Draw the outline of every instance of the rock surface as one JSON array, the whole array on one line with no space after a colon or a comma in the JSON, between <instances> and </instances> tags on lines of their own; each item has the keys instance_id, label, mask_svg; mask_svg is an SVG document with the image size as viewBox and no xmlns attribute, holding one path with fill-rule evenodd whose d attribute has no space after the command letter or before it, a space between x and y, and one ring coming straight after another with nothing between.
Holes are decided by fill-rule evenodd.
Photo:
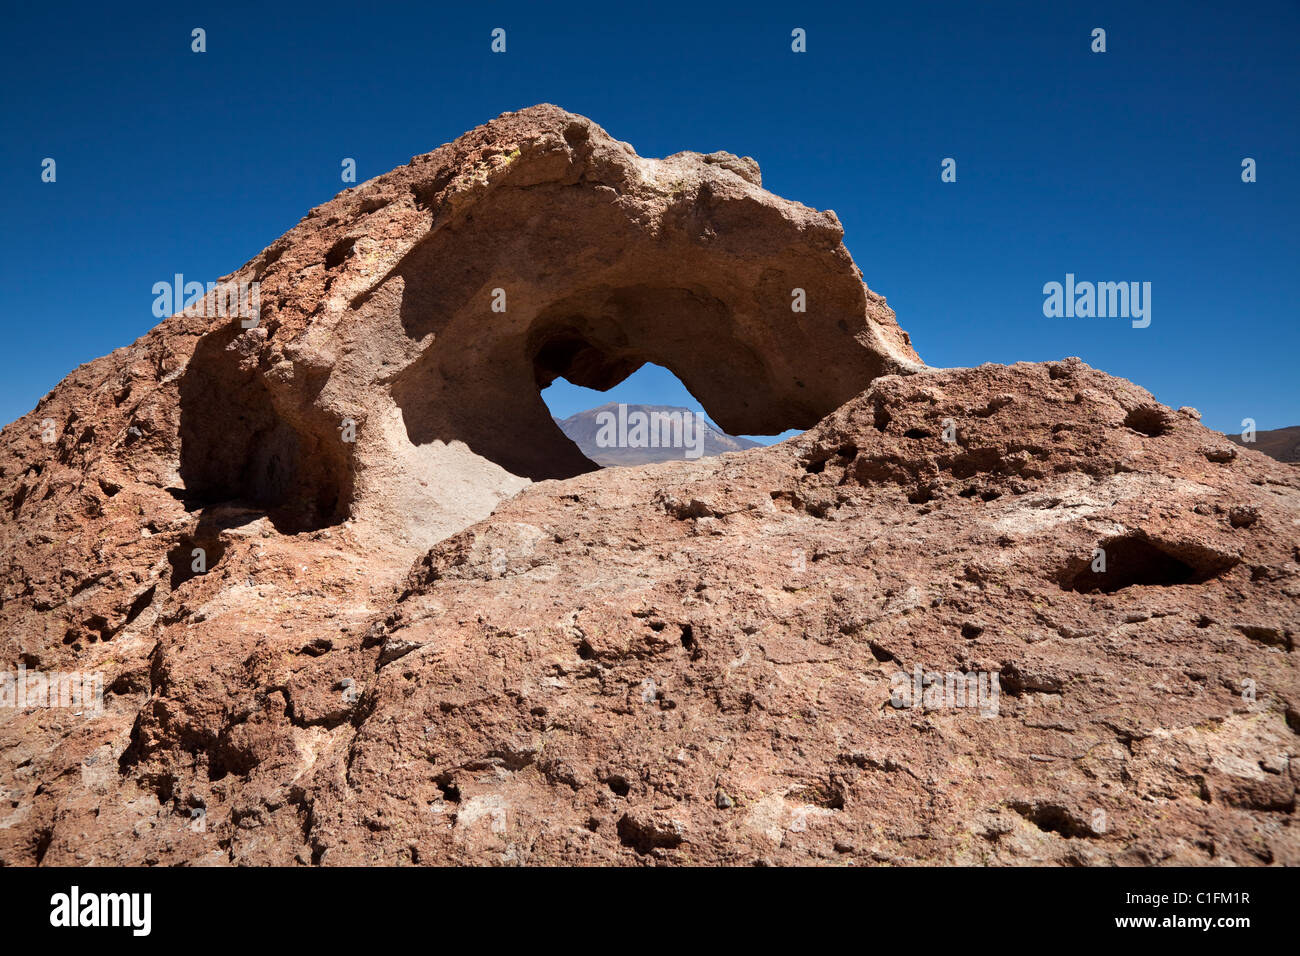
<instances>
[{"instance_id":1,"label":"rock surface","mask_svg":"<svg viewBox=\"0 0 1300 956\"><path fill-rule=\"evenodd\" d=\"M103 673L104 712L0 707L0 864L726 863L1300 863L1295 817L1300 696L1300 475L1160 405L1144 390L1073 361L947 370L923 368L881 300L862 286L833 218L761 192L754 162L719 153L644 160L581 118L542 106L501 119L325 205L236 275L261 278L264 319L255 330L185 313L72 375L0 438L0 553L4 566L0 659L35 670ZM587 473L537 399L543 429L527 406L551 374L606 387L647 359L673 367L725 429L750 433L813 425L796 440L721 457ZM947 695L954 674L980 688L980 707ZM788 311L792 286L827 306ZM355 446L335 434L348 416L359 426ZM508 312L489 311L494 287L507 288ZM899 672L931 688L908 699Z\"/></svg>"}]
</instances>

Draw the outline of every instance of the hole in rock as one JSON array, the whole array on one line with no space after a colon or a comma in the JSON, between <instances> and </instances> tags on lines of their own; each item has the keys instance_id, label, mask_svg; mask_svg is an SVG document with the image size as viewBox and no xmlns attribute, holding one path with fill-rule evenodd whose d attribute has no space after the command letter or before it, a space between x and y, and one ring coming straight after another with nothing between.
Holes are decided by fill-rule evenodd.
<instances>
[{"instance_id":1,"label":"hole in rock","mask_svg":"<svg viewBox=\"0 0 1300 956\"><path fill-rule=\"evenodd\" d=\"M587 459L602 467L631 466L671 460L693 460L767 445L800 433L796 428L777 435L727 435L712 421L701 404L669 369L647 361L609 391L598 391L558 377L541 389L541 397L560 431ZM577 354L570 352L573 343L549 344L538 357L539 367L570 367Z\"/></svg>"},{"instance_id":2,"label":"hole in rock","mask_svg":"<svg viewBox=\"0 0 1300 956\"><path fill-rule=\"evenodd\" d=\"M739 293L655 285L599 286L572 291L516 318L509 311L493 317L501 327L484 337L482 313L438 321L428 317L441 303L441 296L420 300L415 278L403 298L403 321L412 337L432 330L438 342L393 379L391 389L412 445L459 442L513 474L535 480L566 478L594 470L604 464L634 465L666 459L665 450L682 453L672 457L695 458L751 446L728 436L775 436L811 426L856 392L839 380L841 369L830 370L814 384L794 373L791 356L761 352L740 309L732 305ZM704 449L695 456L685 418L687 412L705 414ZM598 411L611 412L603 446L598 448ZM648 419L638 424L625 416L643 411Z\"/></svg>"},{"instance_id":3,"label":"hole in rock","mask_svg":"<svg viewBox=\"0 0 1300 956\"><path fill-rule=\"evenodd\" d=\"M561 376L544 385L540 394L562 434L588 459L602 467L633 466L669 460L694 460L765 444L772 439L728 436L712 422L701 405L670 370L648 361L606 392L576 384ZM536 358L540 370L560 368L574 369L582 348L564 337L547 342ZM575 377L585 377L579 370Z\"/></svg>"},{"instance_id":4,"label":"hole in rock","mask_svg":"<svg viewBox=\"0 0 1300 956\"><path fill-rule=\"evenodd\" d=\"M702 649L697 638L695 637L693 626L690 624L681 625L680 641L681 645L689 654L692 660L697 659L702 656Z\"/></svg>"},{"instance_id":5,"label":"hole in rock","mask_svg":"<svg viewBox=\"0 0 1300 956\"><path fill-rule=\"evenodd\" d=\"M1056 833L1065 838L1089 837L1095 835L1090 827L1082 820L1065 807L1057 804L1040 804L1018 801L1010 803L1010 807L1042 831Z\"/></svg>"},{"instance_id":6,"label":"hole in rock","mask_svg":"<svg viewBox=\"0 0 1300 956\"><path fill-rule=\"evenodd\" d=\"M334 269L343 264L351 254L356 242L356 237L347 237L335 243L327 253L325 259L326 270Z\"/></svg>"},{"instance_id":7,"label":"hole in rock","mask_svg":"<svg viewBox=\"0 0 1300 956\"><path fill-rule=\"evenodd\" d=\"M1158 437L1167 433L1172 429L1172 421L1169 412L1160 406L1150 405L1142 405L1128 412L1124 420L1124 425L1136 431L1149 437Z\"/></svg>"},{"instance_id":8,"label":"hole in rock","mask_svg":"<svg viewBox=\"0 0 1300 956\"><path fill-rule=\"evenodd\" d=\"M279 530L291 532L317 529L345 518L351 493L350 444L341 440L338 423L310 417L311 409L295 409L292 415L281 413L255 365L242 363L237 338L243 330L236 322L201 339L180 382L180 470L187 510L201 509L220 525L219 505L236 512L250 509L267 514ZM319 388L322 382L307 382L303 388ZM228 524L244 523L231 513Z\"/></svg>"},{"instance_id":9,"label":"hole in rock","mask_svg":"<svg viewBox=\"0 0 1300 956\"><path fill-rule=\"evenodd\" d=\"M649 361L604 393L557 376L541 389L542 398L563 435L587 458L602 467L634 466L669 460L695 460L772 444L801 432L793 427L780 434L727 434L717 426L687 387L668 369ZM550 343L538 356L538 367L569 367L577 356L572 342Z\"/></svg>"},{"instance_id":10,"label":"hole in rock","mask_svg":"<svg viewBox=\"0 0 1300 956\"><path fill-rule=\"evenodd\" d=\"M445 801L452 803L460 803L462 798L460 787L454 780L451 774L445 773L438 776L433 780L435 784Z\"/></svg>"},{"instance_id":11,"label":"hole in rock","mask_svg":"<svg viewBox=\"0 0 1300 956\"><path fill-rule=\"evenodd\" d=\"M663 438L687 460L747 447L726 436L779 436L812 426L894 367L894 345L871 342L877 306L841 248L834 223L815 230L767 206L702 187L676 198L656 227L587 183L553 182L549 171L520 164L467 207L448 202L449 181L440 174L413 188L415 203L434 212L437 223L376 282L348 300L352 314L339 333L278 314L252 331L233 321L203 335L180 382L180 469L186 506L219 527L248 523L247 510L265 514L282 533L315 530L351 517L372 527L400 527L416 540L441 539L478 519L527 480L565 479L611 465L663 460ZM646 423L645 446L633 423L617 420L619 405L666 406L704 413L716 427L695 455L683 415ZM598 454L567 436L559 422L612 401L615 407L613 455ZM329 281L358 267L353 237L336 237L322 257ZM791 290L798 287L818 306L805 313L791 310ZM340 440L340 420L356 408L356 442ZM580 388L600 394L562 408L555 399ZM664 388L644 390L640 376L661 377Z\"/></svg>"},{"instance_id":12,"label":"hole in rock","mask_svg":"<svg viewBox=\"0 0 1300 956\"><path fill-rule=\"evenodd\" d=\"M634 850L642 856L658 848L668 849L677 847L682 843L683 835L670 825L660 825L651 820L645 820L625 813L617 823L616 829L621 844Z\"/></svg>"},{"instance_id":13,"label":"hole in rock","mask_svg":"<svg viewBox=\"0 0 1300 956\"><path fill-rule=\"evenodd\" d=\"M1201 583L1232 567L1239 559L1235 556L1189 545L1181 547L1161 542L1154 542L1138 533L1105 539L1100 546L1105 555L1105 571L1093 571L1093 557L1077 559L1062 572L1060 583L1065 590L1087 593L1093 592L1112 593L1131 586L1171 586L1190 583Z\"/></svg>"},{"instance_id":14,"label":"hole in rock","mask_svg":"<svg viewBox=\"0 0 1300 956\"><path fill-rule=\"evenodd\" d=\"M211 573L219 563L224 554L226 547L218 538L206 536L198 539L186 535L167 555L171 569L169 587L174 590L186 581L205 573ZM202 550L202 556L195 554L196 550ZM203 571L196 570L196 567L204 567Z\"/></svg>"}]
</instances>

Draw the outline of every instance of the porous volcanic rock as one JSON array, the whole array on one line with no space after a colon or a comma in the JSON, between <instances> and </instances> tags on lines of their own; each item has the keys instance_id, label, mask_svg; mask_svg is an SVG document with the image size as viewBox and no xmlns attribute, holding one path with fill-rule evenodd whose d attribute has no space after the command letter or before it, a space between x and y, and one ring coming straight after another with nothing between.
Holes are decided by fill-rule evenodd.
<instances>
[{"instance_id":1,"label":"porous volcanic rock","mask_svg":"<svg viewBox=\"0 0 1300 956\"><path fill-rule=\"evenodd\" d=\"M531 486L481 522L433 546L388 593L370 555L322 534L280 535L259 522L227 531L219 567L180 585L151 624L83 649L78 663L106 669L112 690L104 716L91 720L58 711L13 712L0 728L12 810L0 834L4 862L469 863L829 862L1090 863L1300 863L1295 817L1300 688L1293 650L1300 623L1300 477L1254 451L1225 456L1226 440L1132 385L1071 361L885 376L812 430L780 445L704 460L609 470ZM922 671L995 674L998 711L891 705L893 675ZM1105 573L1091 570L1098 546L1110 557ZM195 807L205 811L203 832L190 829Z\"/></svg>"},{"instance_id":2,"label":"porous volcanic rock","mask_svg":"<svg viewBox=\"0 0 1300 956\"><path fill-rule=\"evenodd\" d=\"M0 660L65 663L90 644L144 632L192 571L196 547L214 567L233 536L321 533L347 554L366 553L366 567L405 567L420 550L482 518L534 478L568 476L597 468L561 432L538 393L557 376L607 389L650 360L675 370L722 427L736 433L770 433L811 425L859 392L877 375L923 367L883 299L866 288L842 241L838 219L763 191L756 162L721 152L645 159L585 118L546 104L503 116L387 174L341 193L221 283L225 289L258 283L261 318L217 317L216 295L167 320L133 344L75 370L32 411L0 434L0 556L5 563ZM793 289L803 289L806 311L792 311Z\"/></svg>"},{"instance_id":3,"label":"porous volcanic rock","mask_svg":"<svg viewBox=\"0 0 1300 956\"><path fill-rule=\"evenodd\" d=\"M328 203L239 272L262 282L263 319L255 329L181 313L129 347L80 368L0 437L1 652L11 667L104 674L104 712L0 707L0 864L710 863L1300 863L1295 821L1300 689L1293 648L1300 628L1300 475L1079 361L941 370L922 367L882 301L864 288L831 217L762 193L754 162L719 153L643 160L584 119L543 106L505 117ZM594 471L558 435L535 392L555 374L606 388L647 359L673 367L723 428L744 433L814 425L783 444L703 460ZM998 689L992 709L897 698L899 672L941 685L956 673ZM790 313L790 288L806 289L809 312ZM506 289L507 312L490 311L493 288ZM358 425L355 445L337 436L344 418Z\"/></svg>"},{"instance_id":4,"label":"porous volcanic rock","mask_svg":"<svg viewBox=\"0 0 1300 956\"><path fill-rule=\"evenodd\" d=\"M312 845L324 858L476 862L909 863L1300 863L1295 816L1300 689L1293 648L1300 625L1300 482L1290 470L1251 453L1215 462L1226 442L1190 416L1160 407L1144 390L1073 361L884 377L800 439L703 463L645 466L538 485L507 502L489 519L437 545L417 564L375 637L380 668L367 689L348 748L310 790ZM922 671L995 674L998 711L892 706L891 678ZM1091 571L1098 546L1110 558L1104 574Z\"/></svg>"}]
</instances>

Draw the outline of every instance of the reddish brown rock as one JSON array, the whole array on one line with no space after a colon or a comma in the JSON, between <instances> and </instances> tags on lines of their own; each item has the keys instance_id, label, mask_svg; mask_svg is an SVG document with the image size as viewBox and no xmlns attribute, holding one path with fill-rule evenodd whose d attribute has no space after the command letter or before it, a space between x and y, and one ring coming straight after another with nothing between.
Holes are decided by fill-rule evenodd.
<instances>
[{"instance_id":1,"label":"reddish brown rock","mask_svg":"<svg viewBox=\"0 0 1300 956\"><path fill-rule=\"evenodd\" d=\"M545 106L510 115L327 204L237 274L262 281L263 320L256 330L185 314L74 374L0 438L3 659L34 669L102 672L107 694L98 717L59 708L0 709L0 863L146 863L1295 863L1300 690L1293 650L1300 623L1300 476L1160 405L1146 391L1077 362L925 370L844 252L834 219L761 192L753 162L722 154L643 160L581 118ZM529 410L551 374L609 385L640 361L660 360L681 374L723 428L740 432L821 422L791 442L712 459L602 471L526 485L541 464L568 475L586 469ZM809 293L809 313L790 313L790 286ZM355 446L337 440L344 417L358 424ZM490 312L491 289L506 288L507 313ZM897 673L930 685L917 700Z\"/></svg>"}]
</instances>

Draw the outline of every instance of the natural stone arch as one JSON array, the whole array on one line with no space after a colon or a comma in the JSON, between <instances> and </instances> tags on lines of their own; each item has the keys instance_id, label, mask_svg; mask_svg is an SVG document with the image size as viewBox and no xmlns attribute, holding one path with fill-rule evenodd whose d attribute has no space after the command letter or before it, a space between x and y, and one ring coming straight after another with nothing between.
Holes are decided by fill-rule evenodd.
<instances>
[{"instance_id":1,"label":"natural stone arch","mask_svg":"<svg viewBox=\"0 0 1300 956\"><path fill-rule=\"evenodd\" d=\"M549 105L508 114L325 205L238 274L261 278L268 313L259 328L237 334L219 349L200 347L187 375L209 382L229 378L222 361L265 389L258 397L294 430L274 439L298 451L299 497L334 505L316 508L319 525L349 514L355 523L422 545L477 520L530 479L567 477L595 467L558 430L538 392L556 377L606 390L649 361L672 370L723 429L739 434L772 433L813 424L864 389L874 377L922 367L883 299L868 290L844 245L839 219L763 191L756 162L724 153L680 153L662 160L645 159L589 121ZM202 428L188 428L181 465L214 458ZM359 425L355 448L339 451L338 423L347 417ZM223 465L226 475L257 474L236 462ZM791 310L795 289L803 290L807 311ZM236 486L222 490L234 499L252 496ZM492 310L504 293L505 311Z\"/></svg>"}]
</instances>

